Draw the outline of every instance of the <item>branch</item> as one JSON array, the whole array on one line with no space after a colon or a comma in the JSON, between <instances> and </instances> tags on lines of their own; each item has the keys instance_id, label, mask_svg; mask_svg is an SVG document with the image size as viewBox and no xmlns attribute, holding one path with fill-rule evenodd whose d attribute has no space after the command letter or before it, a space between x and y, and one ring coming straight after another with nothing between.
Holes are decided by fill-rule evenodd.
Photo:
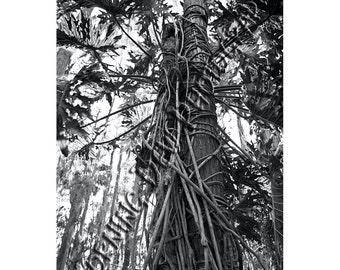
<instances>
[{"instance_id":1,"label":"branch","mask_svg":"<svg viewBox=\"0 0 340 270\"><path fill-rule=\"evenodd\" d=\"M155 99L151 100L145 101L128 106L114 112L100 118L90 123L86 124L80 127L82 128L86 127L102 120L106 118L108 118L116 114L127 110L134 107L145 104L150 103L155 101Z\"/></svg>"},{"instance_id":2,"label":"branch","mask_svg":"<svg viewBox=\"0 0 340 270\"><path fill-rule=\"evenodd\" d=\"M239 90L237 91L241 90L242 85L222 85L218 86L215 86L214 89L214 93L221 92L232 91Z\"/></svg>"},{"instance_id":3,"label":"branch","mask_svg":"<svg viewBox=\"0 0 340 270\"><path fill-rule=\"evenodd\" d=\"M148 76L139 75L135 75L131 74L131 75L118 74L112 75L111 74L108 76L112 77L116 77L129 78L141 78L146 79L151 81L153 79Z\"/></svg>"},{"instance_id":4,"label":"branch","mask_svg":"<svg viewBox=\"0 0 340 270\"><path fill-rule=\"evenodd\" d=\"M154 85L153 84L154 81L152 77L140 75L136 75L130 74L132 75L117 74L111 75L113 74L109 74L109 76L114 78L115 77L125 78L141 82L142 83L146 83Z\"/></svg>"},{"instance_id":5,"label":"branch","mask_svg":"<svg viewBox=\"0 0 340 270\"><path fill-rule=\"evenodd\" d=\"M147 117L135 126L134 126L130 129L122 134L113 139L107 141L95 143L92 144L99 145L100 145L108 143L114 142L118 140L122 137L129 133L133 130L135 129L146 122L148 120L151 118L151 115L150 115Z\"/></svg>"},{"instance_id":6,"label":"branch","mask_svg":"<svg viewBox=\"0 0 340 270\"><path fill-rule=\"evenodd\" d=\"M248 28L248 27L242 31L236 36L235 36L228 40L224 40L219 48L212 54L210 62L212 62L216 59L213 59L221 53L225 51L227 47L231 45L238 40L240 40L240 37L242 37L242 35L248 31L252 32L256 30L256 29L267 21L271 16L272 15L268 15L267 17L258 23L253 25Z\"/></svg>"},{"instance_id":7,"label":"branch","mask_svg":"<svg viewBox=\"0 0 340 270\"><path fill-rule=\"evenodd\" d=\"M114 16L112 16L112 18L121 29L126 36L141 50L150 58L152 59L152 57L141 47L142 46L138 44L125 30ZM112 15L111 12L110 14Z\"/></svg>"},{"instance_id":8,"label":"branch","mask_svg":"<svg viewBox=\"0 0 340 270\"><path fill-rule=\"evenodd\" d=\"M150 83L143 80L139 80L141 79L143 79L150 80L152 83L152 78L148 77L150 76L137 75L129 74L130 75L118 74L110 74L110 72L114 72L107 66L113 66L102 61L100 56L96 50L93 50L94 55L95 57L99 62L103 68L106 72L109 77L115 77L128 78L130 79L137 78L134 80L139 81L146 83Z\"/></svg>"}]
</instances>

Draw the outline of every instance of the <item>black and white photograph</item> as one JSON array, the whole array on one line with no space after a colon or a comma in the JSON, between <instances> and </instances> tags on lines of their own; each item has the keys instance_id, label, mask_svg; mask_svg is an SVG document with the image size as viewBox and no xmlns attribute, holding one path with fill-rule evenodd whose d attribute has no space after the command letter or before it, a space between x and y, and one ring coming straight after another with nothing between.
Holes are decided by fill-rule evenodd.
<instances>
[{"instance_id":1,"label":"black and white photograph","mask_svg":"<svg viewBox=\"0 0 340 270\"><path fill-rule=\"evenodd\" d=\"M70 270L256 270L337 269L340 237L339 199L339 97L338 8L332 1L226 0L44 0L2 3L1 30L1 155L0 164L1 194L0 199L1 269Z\"/></svg>"},{"instance_id":2,"label":"black and white photograph","mask_svg":"<svg viewBox=\"0 0 340 270\"><path fill-rule=\"evenodd\" d=\"M56 163L56 270L259 270L283 270L283 208L283 0L57 0L56 61L56 127L57 152Z\"/></svg>"},{"instance_id":3,"label":"black and white photograph","mask_svg":"<svg viewBox=\"0 0 340 270\"><path fill-rule=\"evenodd\" d=\"M340 220L339 215L339 65L339 10L335 1L227 0L68 0L42 1L4 2L1 8L1 70L0 195L1 269L22 270L301 270L339 269Z\"/></svg>"}]
</instances>

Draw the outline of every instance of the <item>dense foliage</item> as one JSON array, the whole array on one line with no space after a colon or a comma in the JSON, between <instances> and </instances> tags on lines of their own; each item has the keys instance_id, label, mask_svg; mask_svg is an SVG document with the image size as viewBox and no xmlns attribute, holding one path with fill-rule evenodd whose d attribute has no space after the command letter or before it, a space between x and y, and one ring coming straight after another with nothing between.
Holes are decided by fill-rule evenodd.
<instances>
[{"instance_id":1,"label":"dense foliage","mask_svg":"<svg viewBox=\"0 0 340 270\"><path fill-rule=\"evenodd\" d=\"M132 188L135 193L134 201L140 198L150 203L149 207L137 213L130 225L134 228L126 233L118 249L111 254L107 269L140 269L154 265L165 255L156 248L164 242L168 224L165 217L172 217L173 209L181 213L180 199L171 193L172 185L181 179L172 172L177 168L177 174L183 173L180 162L174 160L176 149L183 148L190 152L190 142L184 146L185 132L181 133L178 128L192 132L188 115L196 115L191 107L176 105L175 98L183 103L189 94L184 95L177 90L185 87L192 67L185 50L191 46L183 43L191 31L184 32L187 20L182 14L182 4L176 1L154 0L116 0L57 0L57 45L59 49L68 51L73 56L63 59L67 68L57 76L57 139L62 154L58 153L57 182L59 203L57 211L58 251L57 270L87 268L86 262L104 229L107 222L119 210L118 201L124 201L124 194ZM212 72L213 95L219 126L216 132L223 152L219 157L226 191L220 203L216 204L223 215L213 216L213 223L230 224L242 254L244 269L282 269L283 225L282 131L283 127L283 56L282 1L252 0L223 1L206 1L208 19L207 51L211 52L204 68L218 71ZM200 207L206 207L206 201L213 200L208 192ZM184 220L174 221L174 235L181 230L176 226ZM183 183L176 192L180 194L185 188ZM195 165L195 158L191 157L186 161ZM161 205L170 204L168 210L162 210ZM175 143L181 139L181 145Z\"/></svg>"}]
</instances>

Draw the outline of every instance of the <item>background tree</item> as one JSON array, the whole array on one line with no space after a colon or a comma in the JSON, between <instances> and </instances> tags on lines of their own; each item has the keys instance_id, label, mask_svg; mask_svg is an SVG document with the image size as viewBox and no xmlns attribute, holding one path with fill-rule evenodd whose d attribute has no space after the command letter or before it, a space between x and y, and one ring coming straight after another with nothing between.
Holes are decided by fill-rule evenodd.
<instances>
[{"instance_id":1,"label":"background tree","mask_svg":"<svg viewBox=\"0 0 340 270\"><path fill-rule=\"evenodd\" d=\"M136 171L140 181L139 195L156 202L147 230L151 237L146 241L147 253L141 263L151 269L184 269L188 267L203 267L213 269L240 269L244 267L282 269L282 151L280 146L282 123L282 1L232 1L225 3L218 2L184 1L184 17L174 13L165 1L112 1L58 1L58 18L57 41L59 46L70 46L82 51L83 64L75 73L58 82L57 129L59 141L82 141L83 146L73 150L87 160L96 147L106 147L115 148L118 141L128 137L130 142L125 149L137 155ZM243 118L239 125L245 130L252 126L253 134L242 134L243 148L234 142L228 132L216 124L223 123L226 116ZM104 140L101 135L105 127L90 128L95 124L118 115L122 116L126 131L112 139ZM104 99L111 106L114 94L123 104L121 108L94 120L93 108ZM137 118L139 107L145 108L153 99L157 99L152 114L141 119ZM144 209L146 216L152 209Z\"/></svg>"}]
</instances>

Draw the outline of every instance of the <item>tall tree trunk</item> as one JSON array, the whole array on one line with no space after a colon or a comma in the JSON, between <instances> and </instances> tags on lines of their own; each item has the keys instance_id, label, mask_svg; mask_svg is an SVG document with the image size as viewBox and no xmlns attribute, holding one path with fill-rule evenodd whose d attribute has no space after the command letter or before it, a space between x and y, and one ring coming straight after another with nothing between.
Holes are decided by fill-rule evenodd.
<instances>
[{"instance_id":1,"label":"tall tree trunk","mask_svg":"<svg viewBox=\"0 0 340 270\"><path fill-rule=\"evenodd\" d=\"M117 173L114 190L113 192L111 205L110 214L110 218L113 217L117 207L116 208L116 204L118 197L118 191L120 179L121 169L122 155L122 151L120 151L119 158L117 165Z\"/></svg>"},{"instance_id":2,"label":"tall tree trunk","mask_svg":"<svg viewBox=\"0 0 340 270\"><path fill-rule=\"evenodd\" d=\"M132 232L131 234L130 232L125 235L124 252L124 258L123 263L122 270L128 270L129 268L130 261L131 247L131 236Z\"/></svg>"},{"instance_id":3,"label":"tall tree trunk","mask_svg":"<svg viewBox=\"0 0 340 270\"><path fill-rule=\"evenodd\" d=\"M177 174L165 172L158 188L158 196L155 214L157 221L154 226L154 231L145 261L150 264L150 269L164 270L173 269L242 270L242 256L238 244L228 229L234 229L221 210L227 204L225 182L230 180L223 172L221 157L223 153L219 137L215 103L213 91L212 77L219 78L218 74L208 66L209 58L211 54L208 43L207 30L208 13L203 0L184 0L184 6L183 34L182 39L184 45L181 58L176 57L176 36L166 35L167 39L163 40L165 68L169 80L166 84L169 98L166 105L166 121L165 128L168 133L164 138L164 148L180 147L180 151L174 150L170 155L165 152L164 158L168 161L167 166L175 165ZM179 83L180 78L170 74L173 70L171 65L175 65L180 61L179 68L183 78L183 84ZM176 118L171 117L171 110L176 106ZM172 64L170 55L174 55L174 64ZM151 250L154 246L156 250L153 256ZM177 138L177 142L171 141L171 137ZM180 110L179 103L185 107ZM148 261L151 256L153 261Z\"/></svg>"},{"instance_id":4,"label":"tall tree trunk","mask_svg":"<svg viewBox=\"0 0 340 270\"><path fill-rule=\"evenodd\" d=\"M98 212L97 217L97 225L98 223L97 230L97 234L100 235L101 235L102 231L106 221L106 217L109 210L109 197L110 188L112 180L112 168L114 152L115 152L114 149L111 153L110 159L110 163L108 171L108 177L109 181L107 181L107 185L104 190L102 203Z\"/></svg>"},{"instance_id":5,"label":"tall tree trunk","mask_svg":"<svg viewBox=\"0 0 340 270\"><path fill-rule=\"evenodd\" d=\"M118 191L119 187L121 171L122 153L123 153L122 150L120 150L119 157L116 170L117 172L116 178L115 181L115 185L113 191L111 203L110 210L110 219L114 217L115 212L117 208ZM116 269L116 265L118 264L119 260L119 250L115 250L114 252L112 261L109 266L108 269L112 269L112 270Z\"/></svg>"},{"instance_id":6,"label":"tall tree trunk","mask_svg":"<svg viewBox=\"0 0 340 270\"><path fill-rule=\"evenodd\" d=\"M76 264L81 261L81 258L84 251L84 244L82 239L83 237L85 222L86 217L92 192L93 182L93 173L92 176L83 180L84 198L83 197L84 205L82 212L79 214L78 221L80 218L79 227L74 237L73 246L69 256L71 262L71 266L69 270L76 269Z\"/></svg>"},{"instance_id":7,"label":"tall tree trunk","mask_svg":"<svg viewBox=\"0 0 340 270\"><path fill-rule=\"evenodd\" d=\"M184 0L184 16L187 20L184 21L184 38L185 56L190 59L188 80L189 86L187 96L190 112L191 123L194 128L190 135L187 135L187 143L192 144L187 151L185 155L186 164L191 164L190 169L197 172L196 181L199 187L205 183L210 190L215 199L226 204L225 198L226 194L225 186L226 176L223 172L221 161L220 143L217 139L219 135L216 127L218 126L216 112L212 81L212 75L207 66L211 52L209 48L207 34L207 24L208 18L207 9L203 0ZM189 238L194 251L197 269L213 269L210 256L214 258L218 268L231 270L242 269L241 255L236 243L231 234L222 231L219 226L218 222L211 220L209 225L208 207L204 200L199 200L200 208L205 212L203 217L206 239L212 250L212 255L208 255L208 247L204 240L203 233L199 234L197 232L199 228L193 217L187 220L188 226L188 234L194 234Z\"/></svg>"},{"instance_id":8,"label":"tall tree trunk","mask_svg":"<svg viewBox=\"0 0 340 270\"><path fill-rule=\"evenodd\" d=\"M176 32L173 36L167 34L163 37L164 63L165 76L168 80L159 91L160 95L165 91L165 98L161 96L159 100L166 100L165 132L163 145L163 149L170 149L170 154L165 151L156 158L161 160L164 166L171 167L173 171L160 169L163 178L159 180L155 213L156 219L151 228L153 232L145 261L154 270L186 269L242 270L242 257L238 244L229 230L234 228L232 223L221 210L227 206L226 197L227 192L225 183L230 180L223 170L221 158L223 154L219 136L212 80L220 77L208 65L211 54L208 43L207 30L208 13L203 0L184 0L183 34L182 39L184 46L179 58L177 54L176 30L164 32ZM176 107L175 117L170 112ZM182 76L176 76L179 70ZM163 163L163 158L168 161Z\"/></svg>"},{"instance_id":9,"label":"tall tree trunk","mask_svg":"<svg viewBox=\"0 0 340 270\"><path fill-rule=\"evenodd\" d=\"M58 252L57 261L57 270L64 270L65 268L66 263L69 250L71 244L72 236L74 231L74 227L76 220L77 215L75 209L71 207L70 216L70 217L67 224L62 238L62 242L60 248Z\"/></svg>"},{"instance_id":10,"label":"tall tree trunk","mask_svg":"<svg viewBox=\"0 0 340 270\"><path fill-rule=\"evenodd\" d=\"M82 211L82 205L84 198L84 193L85 191L80 179L81 179L80 175L76 174L73 180L74 184L70 192L70 200L71 206L69 218L63 234L62 241L60 248L58 252L57 261L57 270L64 270L69 252L74 231L77 221Z\"/></svg>"},{"instance_id":11,"label":"tall tree trunk","mask_svg":"<svg viewBox=\"0 0 340 270\"><path fill-rule=\"evenodd\" d=\"M135 269L136 253L136 242L138 231L138 226L140 219L141 211L139 214L138 212L136 219L130 221L131 224L134 229L126 234L125 241L124 258L122 270L128 270L129 268L130 262L131 264L130 270L134 270ZM139 184L139 178L135 176L134 184L132 189L134 193L134 197L133 195L132 198L131 202L135 205L137 204L138 196L139 192L138 192L140 187Z\"/></svg>"}]
</instances>

